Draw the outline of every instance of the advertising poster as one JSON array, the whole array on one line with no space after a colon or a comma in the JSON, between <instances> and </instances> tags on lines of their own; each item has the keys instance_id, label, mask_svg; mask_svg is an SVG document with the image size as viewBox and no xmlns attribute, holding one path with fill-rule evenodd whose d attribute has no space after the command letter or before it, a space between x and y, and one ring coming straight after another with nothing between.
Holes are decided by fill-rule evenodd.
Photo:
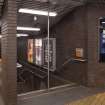
<instances>
[{"instance_id":1,"label":"advertising poster","mask_svg":"<svg viewBox=\"0 0 105 105\"><path fill-rule=\"evenodd\" d=\"M28 42L28 55L27 53L28 57L28 62L33 63L33 39L29 39Z\"/></svg>"}]
</instances>

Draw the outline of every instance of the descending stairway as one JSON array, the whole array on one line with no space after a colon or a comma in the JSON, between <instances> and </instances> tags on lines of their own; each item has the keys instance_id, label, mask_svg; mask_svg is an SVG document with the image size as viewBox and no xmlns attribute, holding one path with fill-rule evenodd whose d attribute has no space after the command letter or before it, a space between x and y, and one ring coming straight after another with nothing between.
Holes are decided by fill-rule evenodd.
<instances>
[{"instance_id":1,"label":"descending stairway","mask_svg":"<svg viewBox=\"0 0 105 105\"><path fill-rule=\"evenodd\" d=\"M17 70L20 71L18 78L20 75L22 79L23 77L22 81L23 80L23 82L21 81L18 81L18 93L22 93L38 90L47 89L48 83L47 85L48 81L48 77L47 72L48 74L47 69L45 69L39 66L32 64L30 64L26 62L21 62L22 66L23 65L21 69L19 68L21 70ZM50 88L64 85L69 84L71 86L77 85L76 84L66 80L60 77L60 76L53 72L50 72Z\"/></svg>"}]
</instances>

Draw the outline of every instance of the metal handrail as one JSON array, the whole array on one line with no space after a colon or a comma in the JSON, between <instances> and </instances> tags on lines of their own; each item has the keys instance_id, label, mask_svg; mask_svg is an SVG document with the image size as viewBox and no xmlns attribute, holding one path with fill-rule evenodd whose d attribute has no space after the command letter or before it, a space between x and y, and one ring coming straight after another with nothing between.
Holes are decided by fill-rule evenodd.
<instances>
[{"instance_id":1,"label":"metal handrail","mask_svg":"<svg viewBox=\"0 0 105 105\"><path fill-rule=\"evenodd\" d=\"M86 59L78 59L74 58L70 58L68 59L62 64L60 68L57 69L62 69L63 66L64 68L64 66L72 61L85 62L88 60Z\"/></svg>"}]
</instances>

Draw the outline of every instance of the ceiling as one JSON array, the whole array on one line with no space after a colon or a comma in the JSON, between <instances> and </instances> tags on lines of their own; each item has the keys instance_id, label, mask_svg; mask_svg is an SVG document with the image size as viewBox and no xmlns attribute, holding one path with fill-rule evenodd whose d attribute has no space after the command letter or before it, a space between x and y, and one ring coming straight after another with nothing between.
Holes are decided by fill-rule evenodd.
<instances>
[{"instance_id":1,"label":"ceiling","mask_svg":"<svg viewBox=\"0 0 105 105\"><path fill-rule=\"evenodd\" d=\"M48 0L17 0L18 9L21 8L25 8L39 10L47 11L50 10L52 12L57 12L58 15L55 17L50 17L50 27L51 27L62 19L68 12L72 11L75 7L80 6L84 4L83 0L66 0L66 3L65 0L50 0L48 3ZM47 26L48 22L47 23L48 19L47 21L48 17L47 16L31 15L28 14L18 13L18 23L17 21L18 26L36 27L40 27L41 28L41 32L43 32L47 30ZM37 34L39 33L37 32L27 32L17 31L20 33L22 32L22 33ZM37 21L34 21L34 16L38 17L37 18Z\"/></svg>"},{"instance_id":2,"label":"ceiling","mask_svg":"<svg viewBox=\"0 0 105 105\"><path fill-rule=\"evenodd\" d=\"M66 14L70 12L76 7L83 5L88 2L89 3L105 3L105 0L16 0L17 4L17 8L19 9L20 8L25 8L39 10L47 11L50 10L52 12L57 12L58 15L55 17L51 17L50 20L50 27L51 27L62 19ZM17 22L18 26L36 27L40 27L41 28L41 32L43 32L47 30L47 21L48 17L46 16L32 15L20 13L18 13L18 17ZM2 16L2 10L4 2L4 0L0 0L0 16ZM27 32L23 31L23 32L18 31L18 33L29 33L31 35L35 34L39 34L41 33L35 32ZM34 21L34 16L38 17L37 18L37 21Z\"/></svg>"}]
</instances>

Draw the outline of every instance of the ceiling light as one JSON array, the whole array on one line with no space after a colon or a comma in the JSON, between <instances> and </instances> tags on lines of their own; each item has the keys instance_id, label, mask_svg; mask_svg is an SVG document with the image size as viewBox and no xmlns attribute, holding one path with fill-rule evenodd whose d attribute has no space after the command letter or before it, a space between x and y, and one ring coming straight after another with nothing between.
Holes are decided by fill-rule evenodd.
<instances>
[{"instance_id":1,"label":"ceiling light","mask_svg":"<svg viewBox=\"0 0 105 105\"><path fill-rule=\"evenodd\" d=\"M21 30L28 31L40 31L40 28L36 28L28 27L17 27L17 30Z\"/></svg>"},{"instance_id":2,"label":"ceiling light","mask_svg":"<svg viewBox=\"0 0 105 105\"><path fill-rule=\"evenodd\" d=\"M105 39L105 35L101 36Z\"/></svg>"},{"instance_id":3,"label":"ceiling light","mask_svg":"<svg viewBox=\"0 0 105 105\"><path fill-rule=\"evenodd\" d=\"M0 35L0 38L2 38L2 35Z\"/></svg>"},{"instance_id":4,"label":"ceiling light","mask_svg":"<svg viewBox=\"0 0 105 105\"><path fill-rule=\"evenodd\" d=\"M104 24L105 24L105 22L101 22Z\"/></svg>"},{"instance_id":5,"label":"ceiling light","mask_svg":"<svg viewBox=\"0 0 105 105\"><path fill-rule=\"evenodd\" d=\"M103 34L105 35L105 30L103 30Z\"/></svg>"},{"instance_id":6,"label":"ceiling light","mask_svg":"<svg viewBox=\"0 0 105 105\"><path fill-rule=\"evenodd\" d=\"M17 37L22 37L20 36L26 37L29 35L27 34L17 34Z\"/></svg>"},{"instance_id":7,"label":"ceiling light","mask_svg":"<svg viewBox=\"0 0 105 105\"><path fill-rule=\"evenodd\" d=\"M18 12L23 13L34 14L41 15L48 16L48 11L44 11L38 10L28 9L22 8L18 10L20 11ZM57 13L55 12L49 12L49 16L55 17L56 15L57 17Z\"/></svg>"},{"instance_id":8,"label":"ceiling light","mask_svg":"<svg viewBox=\"0 0 105 105\"><path fill-rule=\"evenodd\" d=\"M37 19L36 15L35 17L34 15L34 21L38 20Z\"/></svg>"}]
</instances>

